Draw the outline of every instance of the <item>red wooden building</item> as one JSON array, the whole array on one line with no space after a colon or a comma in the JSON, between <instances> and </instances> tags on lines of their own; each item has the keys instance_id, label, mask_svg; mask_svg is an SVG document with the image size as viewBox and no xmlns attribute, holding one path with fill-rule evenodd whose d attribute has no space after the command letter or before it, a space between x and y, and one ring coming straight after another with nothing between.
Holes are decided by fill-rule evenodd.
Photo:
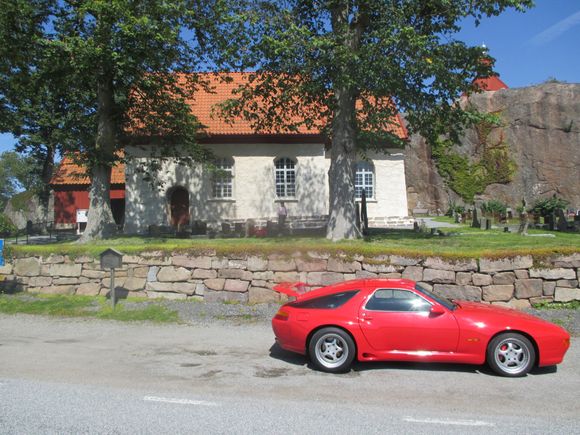
<instances>
[{"instance_id":1,"label":"red wooden building","mask_svg":"<svg viewBox=\"0 0 580 435\"><path fill-rule=\"evenodd\" d=\"M56 229L71 229L76 228L81 231L84 227L86 214L89 208L89 196L90 178L85 174L85 169L74 162L72 158L64 157L51 180L51 187L54 193L54 221ZM113 168L111 176L111 187L110 191L111 205L114 218L118 225L123 223L125 204L125 166L121 164Z\"/></svg>"}]
</instances>

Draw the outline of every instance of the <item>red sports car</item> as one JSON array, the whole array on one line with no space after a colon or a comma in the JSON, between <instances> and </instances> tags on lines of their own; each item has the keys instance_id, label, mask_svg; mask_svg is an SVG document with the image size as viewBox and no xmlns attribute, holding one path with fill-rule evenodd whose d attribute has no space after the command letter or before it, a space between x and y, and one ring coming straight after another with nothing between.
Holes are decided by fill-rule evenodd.
<instances>
[{"instance_id":1,"label":"red sports car","mask_svg":"<svg viewBox=\"0 0 580 435\"><path fill-rule=\"evenodd\" d=\"M408 361L480 364L487 362L496 373L510 377L523 376L535 366L548 366L561 363L570 343L570 335L561 327L528 314L510 309L474 302L450 300L435 294L409 280L401 279L370 279L349 281L321 288L305 293L302 283L282 284L275 287L276 291L295 297L295 300L282 306L272 320L276 341L286 350L308 355L315 366L324 372L346 372L355 358L361 361Z\"/></svg>"}]
</instances>

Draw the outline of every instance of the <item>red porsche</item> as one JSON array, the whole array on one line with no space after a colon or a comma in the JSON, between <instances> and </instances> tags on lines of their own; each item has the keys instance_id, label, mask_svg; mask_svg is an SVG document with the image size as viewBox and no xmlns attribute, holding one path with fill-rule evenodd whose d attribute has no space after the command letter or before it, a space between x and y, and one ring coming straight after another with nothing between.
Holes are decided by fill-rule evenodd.
<instances>
[{"instance_id":1,"label":"red porsche","mask_svg":"<svg viewBox=\"0 0 580 435\"><path fill-rule=\"evenodd\" d=\"M361 361L401 361L482 364L486 361L497 374L510 377L524 376L535 366L548 366L561 363L570 344L570 335L561 327L528 314L514 310L480 303L446 299L423 288L412 281L403 279L363 279L349 281L305 292L302 283L277 285L274 289L296 299L280 307L272 321L276 340L283 349L308 355L316 368L328 372L343 372L348 370L355 358Z\"/></svg>"}]
</instances>

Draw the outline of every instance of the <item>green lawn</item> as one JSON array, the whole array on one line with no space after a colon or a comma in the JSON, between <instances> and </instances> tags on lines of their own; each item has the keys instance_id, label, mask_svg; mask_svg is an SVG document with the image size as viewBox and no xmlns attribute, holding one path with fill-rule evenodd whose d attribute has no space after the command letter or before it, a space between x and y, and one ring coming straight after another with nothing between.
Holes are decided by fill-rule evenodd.
<instances>
[{"instance_id":1,"label":"green lawn","mask_svg":"<svg viewBox=\"0 0 580 435\"><path fill-rule=\"evenodd\" d=\"M169 310L163 306L155 305L148 305L142 308L126 309L121 301L113 310L109 302L102 297L54 295L42 295L21 294L17 295L0 295L0 313L11 314L21 313L62 317L86 317L124 321L149 321L157 323L178 322L177 312Z\"/></svg>"},{"instance_id":2,"label":"green lawn","mask_svg":"<svg viewBox=\"0 0 580 435\"><path fill-rule=\"evenodd\" d=\"M146 251L179 252L198 254L208 253L225 254L251 254L264 255L272 253L291 254L297 252L320 251L332 254L340 252L350 255L360 254L370 256L384 254L415 256L438 255L451 258L496 257L531 254L538 256L547 256L555 253L566 254L580 251L580 234L530 230L527 237L512 233L505 233L501 230L493 230L485 231L471 228L467 225L456 228L442 228L443 235L435 235L427 232L417 233L410 231L389 231L371 235L363 240L347 241L334 243L323 238L294 238L288 237L264 238L216 239L171 239L128 237L117 238L99 241L84 245L73 243L57 243L45 245L29 245L9 246L7 256L66 254L71 256L90 255L95 257L107 247L113 247L128 255Z\"/></svg>"}]
</instances>

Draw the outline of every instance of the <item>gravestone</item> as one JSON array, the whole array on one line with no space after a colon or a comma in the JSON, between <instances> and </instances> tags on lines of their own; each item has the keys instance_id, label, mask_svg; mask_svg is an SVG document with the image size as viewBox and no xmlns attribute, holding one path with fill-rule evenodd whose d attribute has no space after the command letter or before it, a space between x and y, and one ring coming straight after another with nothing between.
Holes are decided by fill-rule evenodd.
<instances>
[{"instance_id":1,"label":"gravestone","mask_svg":"<svg viewBox=\"0 0 580 435\"><path fill-rule=\"evenodd\" d=\"M565 215L562 209L557 209L556 212L557 218L558 216L557 223L557 227L558 231L567 231L568 229L568 223Z\"/></svg>"},{"instance_id":2,"label":"gravestone","mask_svg":"<svg viewBox=\"0 0 580 435\"><path fill-rule=\"evenodd\" d=\"M552 213L546 216L545 215L544 222L548 224L548 228L550 231L554 231L556 227L556 221L554 213Z\"/></svg>"},{"instance_id":3,"label":"gravestone","mask_svg":"<svg viewBox=\"0 0 580 435\"><path fill-rule=\"evenodd\" d=\"M235 224L234 222L234 231L236 236L238 237L242 237L245 233L245 227L244 223L240 222L236 222Z\"/></svg>"},{"instance_id":4,"label":"gravestone","mask_svg":"<svg viewBox=\"0 0 580 435\"><path fill-rule=\"evenodd\" d=\"M524 235L524 236L528 234L527 232L529 224L528 220L527 205L525 198L522 201L522 206L521 210L519 214L520 226L519 224L518 232L520 235Z\"/></svg>"},{"instance_id":5,"label":"gravestone","mask_svg":"<svg viewBox=\"0 0 580 435\"><path fill-rule=\"evenodd\" d=\"M221 224L221 231L223 236L230 236L231 234L231 228L229 223L223 222Z\"/></svg>"},{"instance_id":6,"label":"gravestone","mask_svg":"<svg viewBox=\"0 0 580 435\"><path fill-rule=\"evenodd\" d=\"M274 236L277 232L277 225L275 222L268 220L266 224L266 231L268 236L270 237Z\"/></svg>"},{"instance_id":7,"label":"gravestone","mask_svg":"<svg viewBox=\"0 0 580 435\"><path fill-rule=\"evenodd\" d=\"M487 229L486 228L488 219L484 217L482 217L479 222L480 224L479 228L483 230Z\"/></svg>"},{"instance_id":8,"label":"gravestone","mask_svg":"<svg viewBox=\"0 0 580 435\"><path fill-rule=\"evenodd\" d=\"M474 207L473 212L472 227L475 228L480 228L481 224L479 218L481 215L481 209L479 209L476 207Z\"/></svg>"}]
</instances>

